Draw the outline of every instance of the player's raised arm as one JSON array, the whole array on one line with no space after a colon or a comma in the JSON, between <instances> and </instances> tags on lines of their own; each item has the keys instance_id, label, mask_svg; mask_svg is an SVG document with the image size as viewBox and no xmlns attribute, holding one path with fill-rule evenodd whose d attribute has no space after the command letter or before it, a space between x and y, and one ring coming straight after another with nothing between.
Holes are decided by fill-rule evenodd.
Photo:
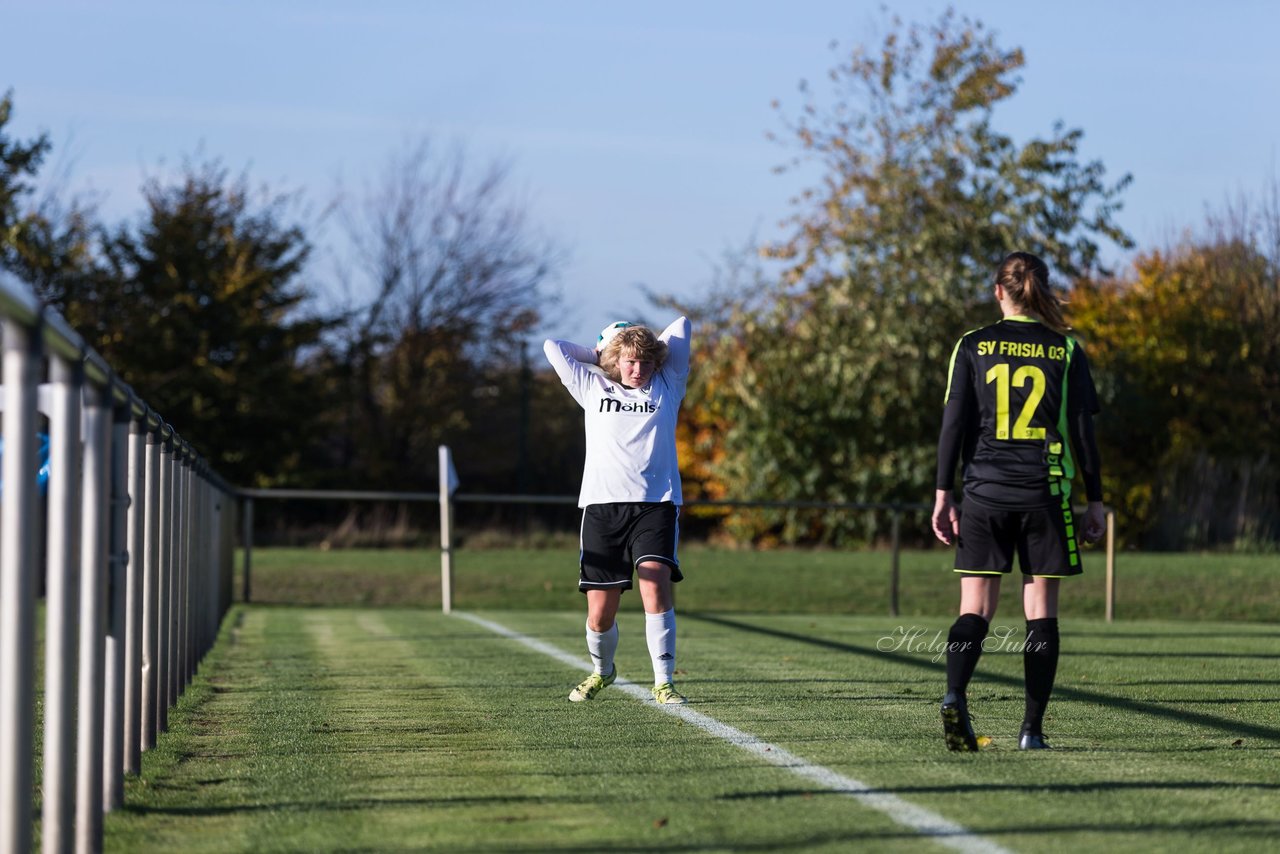
<instances>
[{"instance_id":1,"label":"player's raised arm","mask_svg":"<svg viewBox=\"0 0 1280 854\"><path fill-rule=\"evenodd\" d=\"M681 379L689 373L691 324L687 317L680 316L670 323L658 337L668 345L668 356L663 368Z\"/></svg>"},{"instance_id":2,"label":"player's raised arm","mask_svg":"<svg viewBox=\"0 0 1280 854\"><path fill-rule=\"evenodd\" d=\"M597 356L596 351L591 348L558 339L546 339L544 343L544 354L562 382L578 402L583 405L584 386L589 381L590 367L596 364Z\"/></svg>"},{"instance_id":3,"label":"player's raised arm","mask_svg":"<svg viewBox=\"0 0 1280 854\"><path fill-rule=\"evenodd\" d=\"M584 365L596 365L598 353L589 347L571 342L557 339L547 339L544 343L544 351L554 367L559 362L570 368L568 362L575 361Z\"/></svg>"}]
</instances>

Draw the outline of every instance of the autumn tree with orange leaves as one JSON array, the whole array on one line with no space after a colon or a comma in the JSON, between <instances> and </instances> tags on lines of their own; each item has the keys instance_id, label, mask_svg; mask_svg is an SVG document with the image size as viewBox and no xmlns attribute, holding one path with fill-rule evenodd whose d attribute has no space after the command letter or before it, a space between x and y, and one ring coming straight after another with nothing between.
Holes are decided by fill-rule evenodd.
<instances>
[{"instance_id":1,"label":"autumn tree with orange leaves","mask_svg":"<svg viewBox=\"0 0 1280 854\"><path fill-rule=\"evenodd\" d=\"M783 118L801 161L816 162L823 172L819 184L799 199L789 238L765 250L778 274L773 282L751 286L696 334L703 344L689 394L686 463L705 492L729 498L835 502L919 502L932 497L936 448L948 355L960 333L1000 316L989 291L992 272L1005 254L1017 248L1048 259L1060 282L1099 271L1100 241L1130 242L1112 219L1128 176L1108 184L1101 163L1079 160L1080 131L1056 126L1049 136L1020 143L994 126L994 109L1016 93L1023 52L1002 47L982 25L948 12L931 26L906 26L896 19L879 47L850 50L829 73L829 98L802 86L805 101L794 118ZM727 532L739 541L851 543L875 536L878 523L873 513L760 510L736 512L727 519Z\"/></svg>"},{"instance_id":2,"label":"autumn tree with orange leaves","mask_svg":"<svg viewBox=\"0 0 1280 854\"><path fill-rule=\"evenodd\" d=\"M1098 422L1109 500L1118 510L1126 542L1147 548L1272 547L1280 540L1280 216L1279 193L1273 182L1269 199L1256 208L1242 203L1210 221L1206 234L1168 250L1143 253L1123 277L1081 284L1072 300L1071 315L1087 340L1104 407Z\"/></svg>"}]
</instances>

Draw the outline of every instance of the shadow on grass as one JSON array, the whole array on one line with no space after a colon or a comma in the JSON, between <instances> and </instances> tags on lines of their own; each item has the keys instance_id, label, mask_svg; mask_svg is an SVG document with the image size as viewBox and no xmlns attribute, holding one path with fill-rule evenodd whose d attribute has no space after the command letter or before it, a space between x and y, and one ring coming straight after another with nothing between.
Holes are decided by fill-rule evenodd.
<instances>
[{"instance_id":1,"label":"shadow on grass","mask_svg":"<svg viewBox=\"0 0 1280 854\"><path fill-rule=\"evenodd\" d=\"M1025 793L1032 788L1038 792L1058 794L1087 794L1112 791L1183 791L1237 789L1280 791L1280 784L1262 783L1237 783L1214 781L1174 781L1140 782L1106 781L1107 782L1064 784L1037 784L1033 787L1025 784L951 784L931 786L871 787L861 791L867 794L919 795L924 794L988 794L998 792L1012 792ZM847 794L838 790L798 788L722 795L717 799L730 801L795 797L805 798Z\"/></svg>"},{"instance_id":2,"label":"shadow on grass","mask_svg":"<svg viewBox=\"0 0 1280 854\"><path fill-rule=\"evenodd\" d=\"M1156 703L1133 700L1070 686L1057 686L1054 691L1057 697L1089 702L1183 723L1191 723L1213 728L1236 737L1244 735L1280 741L1280 729L1242 722L1181 708L1175 708ZM881 661L887 661L927 670L938 675L939 696L946 670L944 662L934 663L906 653L879 650L873 647L823 639L788 631L755 625L741 620L697 612L686 612L681 616L717 625L866 657ZM982 680L1023 689L1023 679L986 671ZM1171 653L1169 657L1185 657L1178 653Z\"/></svg>"},{"instance_id":3,"label":"shadow on grass","mask_svg":"<svg viewBox=\"0 0 1280 854\"><path fill-rule=\"evenodd\" d=\"M482 797L396 798L383 799L355 798L348 800L267 802L204 807L125 805L120 812L143 816L159 815L205 817L263 812L332 812L336 813L384 808L400 808L497 807L523 804L580 803L580 798L565 796L486 796Z\"/></svg>"},{"instance_id":4,"label":"shadow on grass","mask_svg":"<svg viewBox=\"0 0 1280 854\"><path fill-rule=\"evenodd\" d=\"M1129 680L1115 684L1127 686L1146 686L1167 685L1190 686L1198 685L1209 686L1269 685L1280 686L1280 679L1271 680L1259 679L1211 680L1183 680ZM1248 702L1260 702L1256 697Z\"/></svg>"},{"instance_id":5,"label":"shadow on grass","mask_svg":"<svg viewBox=\"0 0 1280 854\"><path fill-rule=\"evenodd\" d=\"M727 847L723 842L680 843L677 828L671 828L672 836L653 836L650 843L631 846L610 844L607 850L624 854L636 854L640 852L757 851L802 850L809 847L830 846L854 846L860 843L899 840L933 840L963 839L973 842L975 837L991 837L1023 834L1040 836L1076 833L1126 833L1173 832L1200 833L1228 830L1243 832L1270 841L1280 829L1280 821L1258 820L1225 820L1221 821L1191 821L1172 824L1043 824L985 829L970 828L966 833L922 833L913 830L893 831L868 831L860 833L813 833L806 835L789 835L784 839L761 840L749 842L738 841ZM581 845L540 846L539 850L561 852L580 852L598 854L600 845ZM468 847L467 851L483 854L510 854L512 847Z\"/></svg>"},{"instance_id":6,"label":"shadow on grass","mask_svg":"<svg viewBox=\"0 0 1280 854\"><path fill-rule=\"evenodd\" d=\"M925 833L909 828L830 833L787 834L785 839L760 839L749 842L733 841L733 851L769 851L831 845L852 845L879 841L902 840L909 841L987 838L1022 835L1041 836L1082 833L1099 834L1192 833L1231 831L1241 835L1272 839L1280 832L1280 820L1180 820L1169 822L1102 823L1090 822L984 827L969 826L964 832L951 833L941 832ZM398 799L355 799L348 801L288 802L205 808L125 806L121 811L141 816L156 815L206 817L259 812L364 812L381 808L446 809L453 807L493 809L528 804L579 803L578 797L497 796L481 797ZM857 794L832 790L785 789L720 797L716 800L774 799L886 794L962 793L966 791L984 795L994 792L1019 790L1023 787L999 785L916 787L860 790ZM726 847L724 839L702 841L686 838L682 842L678 826L656 831L646 844L630 845L609 844L610 852L692 851L724 851ZM1185 783L1069 785L1043 787L1048 791L1066 793L1125 788L1196 789L1213 787L1220 784L1189 782ZM599 843L588 844L540 845L539 850L565 852L599 852ZM507 845L490 847L468 845L468 851L507 853L513 849ZM1253 784L1241 788L1273 789L1278 787L1265 784ZM500 822L511 820L495 813L489 821Z\"/></svg>"},{"instance_id":7,"label":"shadow on grass","mask_svg":"<svg viewBox=\"0 0 1280 854\"><path fill-rule=\"evenodd\" d=\"M1167 653L1135 651L1098 651L1087 649L1077 649L1073 652L1091 657L1106 658L1164 658L1175 657L1188 660L1219 660L1252 659L1274 661L1280 653L1229 653L1207 652L1185 652L1181 651Z\"/></svg>"},{"instance_id":8,"label":"shadow on grass","mask_svg":"<svg viewBox=\"0 0 1280 854\"><path fill-rule=\"evenodd\" d=\"M1117 624L1117 632L1103 632L1071 629L1072 638L1095 638L1108 640L1125 639L1155 639L1160 638L1185 640L1192 639L1280 639L1280 630L1256 630L1257 624L1249 624L1245 632L1198 631L1193 623L1185 632L1170 632L1144 630L1129 632L1124 624Z\"/></svg>"},{"instance_id":9,"label":"shadow on grass","mask_svg":"<svg viewBox=\"0 0 1280 854\"><path fill-rule=\"evenodd\" d=\"M737 841L728 847L721 841L699 844L679 841L679 828L670 828L671 836L653 836L651 842L634 846L610 844L607 850L621 854L636 854L640 852L755 851L799 850L822 846L848 846L897 840L920 842L932 839L947 844L944 840L964 839L975 843L974 837L987 838L1024 834L1039 836L1079 833L1119 833L1140 834L1153 832L1178 833L1203 833L1217 831L1235 831L1270 841L1280 829L1280 821L1262 820L1222 820L1218 821L1190 821L1165 824L1149 823L1127 824L1042 824L984 829L971 827L964 833L923 833L913 830L866 831L861 833L811 833L806 835L790 834L784 839L763 839L750 842ZM540 846L539 850L596 854L601 850L598 843L594 845ZM466 850L483 854L509 854L511 847L470 847Z\"/></svg>"}]
</instances>

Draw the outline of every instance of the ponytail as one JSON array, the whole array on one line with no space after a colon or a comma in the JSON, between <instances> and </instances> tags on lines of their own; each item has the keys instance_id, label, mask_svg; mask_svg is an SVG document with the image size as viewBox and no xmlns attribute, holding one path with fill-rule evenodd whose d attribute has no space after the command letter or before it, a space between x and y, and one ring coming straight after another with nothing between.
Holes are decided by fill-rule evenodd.
<instances>
[{"instance_id":1,"label":"ponytail","mask_svg":"<svg viewBox=\"0 0 1280 854\"><path fill-rule=\"evenodd\" d=\"M1063 314L1064 300L1049 285L1049 269L1046 263L1038 257L1024 252L1013 252L1004 259L996 273L995 284L1002 287L1018 308L1039 319L1054 331L1065 334L1069 328Z\"/></svg>"}]
</instances>

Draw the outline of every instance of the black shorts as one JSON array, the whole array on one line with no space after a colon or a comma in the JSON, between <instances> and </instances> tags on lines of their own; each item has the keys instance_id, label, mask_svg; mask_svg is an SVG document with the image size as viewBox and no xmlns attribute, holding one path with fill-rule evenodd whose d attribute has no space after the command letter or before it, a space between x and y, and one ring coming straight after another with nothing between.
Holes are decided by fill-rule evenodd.
<instances>
[{"instance_id":1,"label":"black shorts","mask_svg":"<svg viewBox=\"0 0 1280 854\"><path fill-rule=\"evenodd\" d=\"M956 572L967 575L997 575L1011 573L1015 548L1021 572L1027 576L1058 578L1074 576L1083 573L1069 500L1065 499L1062 506L1016 510L1005 510L988 507L967 497L962 507L955 563Z\"/></svg>"},{"instance_id":2,"label":"black shorts","mask_svg":"<svg viewBox=\"0 0 1280 854\"><path fill-rule=\"evenodd\" d=\"M583 512L580 540L580 574L579 589L584 592L589 589L631 589L634 569L641 562L654 561L666 564L671 568L671 580L678 583L683 578L677 557L679 508L671 502L657 503L617 503L588 505Z\"/></svg>"}]
</instances>

